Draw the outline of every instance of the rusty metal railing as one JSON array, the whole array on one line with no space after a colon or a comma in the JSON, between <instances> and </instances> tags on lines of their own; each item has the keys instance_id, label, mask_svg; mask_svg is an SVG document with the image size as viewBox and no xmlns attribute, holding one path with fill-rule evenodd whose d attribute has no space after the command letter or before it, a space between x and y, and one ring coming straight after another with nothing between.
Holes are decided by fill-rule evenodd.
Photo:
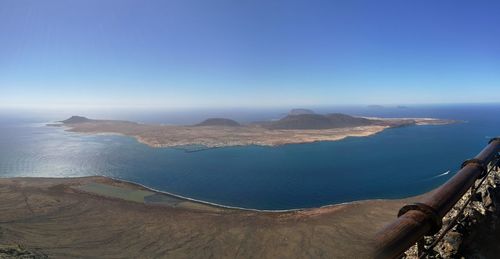
<instances>
[{"instance_id":1,"label":"rusty metal railing","mask_svg":"<svg viewBox=\"0 0 500 259\"><path fill-rule=\"evenodd\" d=\"M398 218L377 233L375 237L375 258L397 258L402 257L403 253L418 242L420 250L423 237L433 235L439 232L442 226L442 219L472 186L474 189L476 180L483 178L488 172L488 165L498 157L500 149L500 138L494 138L489 141L487 146L476 156L472 159L467 160L462 164L462 168L449 180L419 202L404 206L398 213Z\"/></svg>"}]
</instances>

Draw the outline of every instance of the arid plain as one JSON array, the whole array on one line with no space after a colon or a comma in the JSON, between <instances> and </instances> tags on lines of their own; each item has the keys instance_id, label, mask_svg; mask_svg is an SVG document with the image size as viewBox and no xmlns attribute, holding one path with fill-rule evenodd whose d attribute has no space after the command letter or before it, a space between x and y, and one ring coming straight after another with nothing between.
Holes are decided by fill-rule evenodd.
<instances>
[{"instance_id":1,"label":"arid plain","mask_svg":"<svg viewBox=\"0 0 500 259\"><path fill-rule=\"evenodd\" d=\"M164 196L161 202L140 202L135 195L117 198L116 187L126 192L151 192L139 186L103 177L57 179L39 178L22 178L0 179L0 242L15 249L19 244L25 252L57 258L124 258L276 258L369 258L371 254L371 236L386 223L395 218L397 210L408 200L381 200L363 201L314 209L286 212L261 212L221 208ZM114 188L109 193L84 189L93 184Z\"/></svg>"}]
</instances>

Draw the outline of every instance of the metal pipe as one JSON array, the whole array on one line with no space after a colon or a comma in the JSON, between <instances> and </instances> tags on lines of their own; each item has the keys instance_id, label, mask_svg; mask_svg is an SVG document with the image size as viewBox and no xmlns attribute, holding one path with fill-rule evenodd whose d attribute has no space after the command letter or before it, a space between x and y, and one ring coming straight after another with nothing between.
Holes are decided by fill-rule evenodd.
<instances>
[{"instance_id":1,"label":"metal pipe","mask_svg":"<svg viewBox=\"0 0 500 259\"><path fill-rule=\"evenodd\" d=\"M500 150L500 138L494 138L489 143L481 152L472 159L464 162L463 166L452 178L432 192L429 196L425 197L421 202L403 207L399 214L397 219L385 227L375 235L375 258L398 258L408 249L425 236L434 234L440 230L442 219L448 212L461 198L465 193L486 170L486 165L490 163L498 154Z\"/></svg>"}]
</instances>

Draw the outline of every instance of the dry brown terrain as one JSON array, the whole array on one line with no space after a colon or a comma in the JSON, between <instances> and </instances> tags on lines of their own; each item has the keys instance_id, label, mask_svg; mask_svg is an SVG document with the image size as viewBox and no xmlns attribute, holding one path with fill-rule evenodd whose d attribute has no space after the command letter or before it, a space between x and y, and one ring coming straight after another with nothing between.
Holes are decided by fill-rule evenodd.
<instances>
[{"instance_id":1,"label":"dry brown terrain","mask_svg":"<svg viewBox=\"0 0 500 259\"><path fill-rule=\"evenodd\" d=\"M452 123L452 121L426 118L404 118L400 119L378 119L380 123L373 125L325 129L268 129L259 125L252 124L238 127L224 126L172 126L141 124L123 121L103 120L91 120L87 122L77 123L66 123L70 131L85 133L115 133L134 137L140 142L153 147L172 147L177 146L200 145L207 147L216 147L250 145L272 146L297 143L306 143L320 141L334 141L343 139L347 137L360 137L372 135L380 132L388 128L409 125L435 125Z\"/></svg>"},{"instance_id":2,"label":"dry brown terrain","mask_svg":"<svg viewBox=\"0 0 500 259\"><path fill-rule=\"evenodd\" d=\"M210 126L195 127L173 126L145 125L118 125L110 123L103 124L99 123L84 123L72 125L70 131L85 133L116 133L134 137L140 142L153 147L168 147L194 145L202 145L208 147L239 146L244 145L251 145L272 146L296 143L303 143L319 141L330 141L339 140L351 136L355 136L360 137L375 134L387 128L387 126L365 126L352 128L348 128L317 130L269 130L259 127L232 127Z\"/></svg>"},{"instance_id":3,"label":"dry brown terrain","mask_svg":"<svg viewBox=\"0 0 500 259\"><path fill-rule=\"evenodd\" d=\"M0 245L22 245L25 249L45 254L54 258L215 258L363 258L370 257L370 239L375 232L392 219L402 204L408 202L403 200L383 201L366 201L293 212L274 213L224 209L169 197L164 204L157 204L129 201L82 191L82 186L95 185L107 185L132 191L142 196L146 190L138 186L102 177L56 179L38 178L22 178L0 179Z\"/></svg>"}]
</instances>

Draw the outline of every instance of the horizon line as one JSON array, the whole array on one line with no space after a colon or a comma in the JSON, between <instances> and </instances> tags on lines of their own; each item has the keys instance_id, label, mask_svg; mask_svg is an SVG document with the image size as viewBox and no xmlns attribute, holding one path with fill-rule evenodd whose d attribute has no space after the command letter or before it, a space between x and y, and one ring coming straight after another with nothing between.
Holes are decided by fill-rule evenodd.
<instances>
[{"instance_id":1,"label":"horizon line","mask_svg":"<svg viewBox=\"0 0 500 259\"><path fill-rule=\"evenodd\" d=\"M244 105L213 106L209 105L191 106L155 106L133 105L116 105L112 106L98 105L81 105L83 106L66 105L44 106L45 105L35 106L14 106L16 105L8 106L0 106L0 110L23 110L40 109L44 110L65 109L89 109L93 110L97 109L112 110L128 110L132 109L143 110L184 110L211 109L215 110L220 109L251 109L255 110L264 109L274 109L317 108L340 107L369 107L371 106L375 108L377 106L381 108L383 107L414 106L465 105L491 105L500 104L500 102L485 101L487 102L440 102L418 103L362 103L340 104L300 104L278 105L258 105L254 106Z\"/></svg>"}]
</instances>

